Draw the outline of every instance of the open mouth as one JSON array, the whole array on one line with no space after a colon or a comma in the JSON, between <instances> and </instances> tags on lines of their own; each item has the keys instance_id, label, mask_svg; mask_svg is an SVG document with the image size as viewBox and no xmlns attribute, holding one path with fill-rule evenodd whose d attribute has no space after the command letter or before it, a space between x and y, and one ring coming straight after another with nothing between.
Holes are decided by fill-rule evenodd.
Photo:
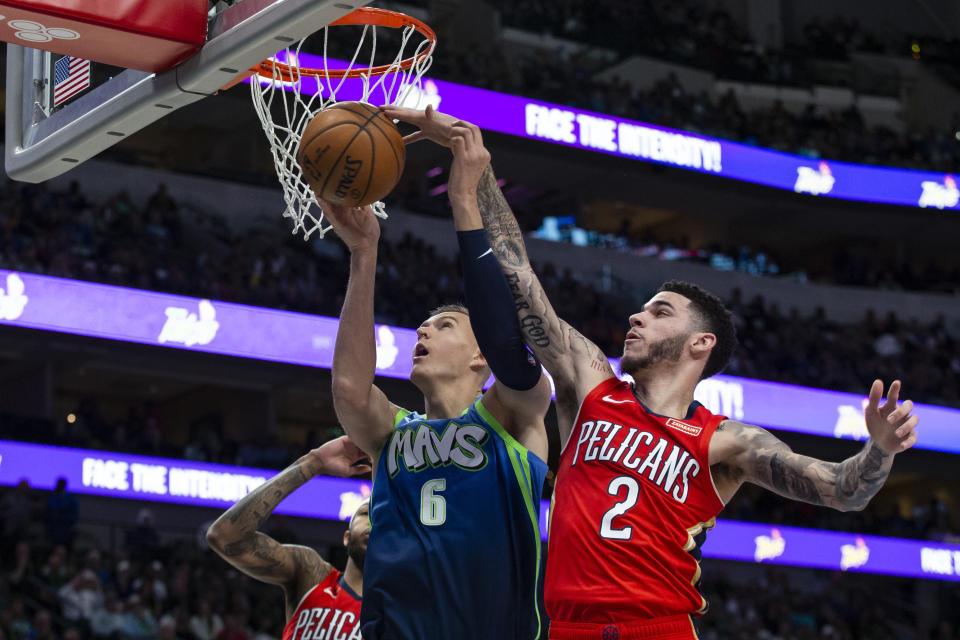
<instances>
[{"instance_id":1,"label":"open mouth","mask_svg":"<svg viewBox=\"0 0 960 640\"><path fill-rule=\"evenodd\" d=\"M413 357L416 358L426 356L429 352L427 348L421 343L417 343L414 350Z\"/></svg>"}]
</instances>

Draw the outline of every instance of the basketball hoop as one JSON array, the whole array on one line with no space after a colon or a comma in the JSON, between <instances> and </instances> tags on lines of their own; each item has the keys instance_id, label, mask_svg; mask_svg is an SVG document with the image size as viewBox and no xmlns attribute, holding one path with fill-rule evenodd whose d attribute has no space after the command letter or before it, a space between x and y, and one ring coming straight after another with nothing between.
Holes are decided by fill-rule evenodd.
<instances>
[{"instance_id":1,"label":"basketball hoop","mask_svg":"<svg viewBox=\"0 0 960 640\"><path fill-rule=\"evenodd\" d=\"M437 39L433 30L420 20L394 11L363 7L323 27L323 67L315 68L300 65L302 41L266 60L253 69L250 84L253 104L267 137L286 205L283 216L294 220L293 235L302 231L306 240L316 231L322 238L331 227L324 224L323 213L312 190L304 180L296 156L303 130L316 113L337 102L339 93L352 91L347 99L370 103L375 96L381 104L402 104L413 107L419 107L421 78L430 66ZM364 27L354 55L345 68L332 69L328 67L327 49L330 26L358 25ZM402 30L400 47L392 62L374 66L377 41L376 30L378 26ZM355 66L369 33L371 49L368 66ZM424 38L408 56L403 55L417 32ZM381 218L387 218L383 202L373 204L374 212ZM275 102L279 113L273 114Z\"/></svg>"}]
</instances>

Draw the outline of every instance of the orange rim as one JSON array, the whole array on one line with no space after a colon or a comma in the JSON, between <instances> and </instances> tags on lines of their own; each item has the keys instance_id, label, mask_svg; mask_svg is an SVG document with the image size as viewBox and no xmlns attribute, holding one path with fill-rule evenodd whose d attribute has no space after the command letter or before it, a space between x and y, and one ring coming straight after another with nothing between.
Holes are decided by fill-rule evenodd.
<instances>
[{"instance_id":1,"label":"orange rim","mask_svg":"<svg viewBox=\"0 0 960 640\"><path fill-rule=\"evenodd\" d=\"M250 71L268 79L277 78L285 82L295 82L301 76L316 76L333 79L383 75L392 70L408 70L415 64L431 55L437 43L437 37L432 28L422 21L398 12L377 8L361 7L335 21L331 22L329 26L359 25L370 25L394 28L412 27L429 41L430 45L420 53L403 60L397 64L353 68L349 70L330 70L301 67L297 69L285 63L270 59L265 60Z\"/></svg>"}]
</instances>

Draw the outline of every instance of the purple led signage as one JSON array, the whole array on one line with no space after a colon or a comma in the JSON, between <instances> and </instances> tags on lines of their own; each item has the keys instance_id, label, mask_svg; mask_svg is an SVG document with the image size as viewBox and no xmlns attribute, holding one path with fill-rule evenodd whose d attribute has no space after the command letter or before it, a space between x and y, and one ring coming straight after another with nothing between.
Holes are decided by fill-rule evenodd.
<instances>
[{"instance_id":1,"label":"purple led signage","mask_svg":"<svg viewBox=\"0 0 960 640\"><path fill-rule=\"evenodd\" d=\"M814 568L960 581L960 545L816 530L774 525L718 520L715 528L708 533L703 549L703 556L713 558Z\"/></svg>"},{"instance_id":2,"label":"purple led signage","mask_svg":"<svg viewBox=\"0 0 960 640\"><path fill-rule=\"evenodd\" d=\"M338 319L193 298L66 279L0 270L0 323L88 336L325 368L331 367ZM410 359L416 340L415 331L382 326L377 328L378 374L398 378L409 377Z\"/></svg>"},{"instance_id":3,"label":"purple led signage","mask_svg":"<svg viewBox=\"0 0 960 640\"><path fill-rule=\"evenodd\" d=\"M0 440L0 485L11 486L26 478L33 489L53 490L59 477L67 479L68 490L74 493L208 507L227 508L274 475L277 471L234 466L33 444ZM282 502L275 513L336 520L348 518L363 499L370 494L370 483L353 479L325 477L313 479Z\"/></svg>"},{"instance_id":4,"label":"purple led signage","mask_svg":"<svg viewBox=\"0 0 960 640\"><path fill-rule=\"evenodd\" d=\"M422 91L411 92L402 104L415 108L425 108L429 103L444 112L474 123L484 129L639 160L657 163L815 196L941 209L960 210L960 192L954 175L821 160L751 146L603 114L438 80L424 79ZM355 100L362 96L359 81L345 81L337 93L338 100ZM302 52L299 56L302 66L323 68L323 58ZM331 61L330 68L345 67L344 61ZM314 91L308 80L304 78L304 91Z\"/></svg>"},{"instance_id":5,"label":"purple led signage","mask_svg":"<svg viewBox=\"0 0 960 640\"><path fill-rule=\"evenodd\" d=\"M324 368L331 367L338 319L200 299L38 275L0 270L0 324L182 349ZM729 376L716 376L700 383L695 398L715 413L762 426L822 436L866 440L868 436L861 412L866 396ZM960 410L917 403L915 412L920 418L918 447L960 454ZM378 375L397 378L409 378L416 331L379 324L376 329ZM619 369L617 358L610 361L615 370Z\"/></svg>"},{"instance_id":6,"label":"purple led signage","mask_svg":"<svg viewBox=\"0 0 960 640\"><path fill-rule=\"evenodd\" d=\"M227 508L276 473L268 470L15 442L0 440L0 485L12 486L25 478L34 489L52 490L60 477L66 478L70 492L81 494L219 508ZM717 525L708 535L703 551L704 557L838 570L960 581L960 546L937 543L730 521L718 520ZM352 479L320 477L310 481L283 501L275 511L279 514L335 520L347 520L362 500L371 494L370 482ZM546 541L548 501L541 501L540 526Z\"/></svg>"}]
</instances>

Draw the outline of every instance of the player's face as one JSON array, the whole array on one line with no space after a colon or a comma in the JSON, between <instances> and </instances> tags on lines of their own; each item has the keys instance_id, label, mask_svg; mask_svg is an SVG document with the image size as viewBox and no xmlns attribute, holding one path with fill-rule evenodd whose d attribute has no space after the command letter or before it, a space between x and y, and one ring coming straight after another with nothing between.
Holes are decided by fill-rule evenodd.
<instances>
[{"instance_id":1,"label":"player's face","mask_svg":"<svg viewBox=\"0 0 960 640\"><path fill-rule=\"evenodd\" d=\"M632 373L651 368L663 362L679 362L683 356L687 341L693 333L691 314L689 310L690 301L685 297L673 292L660 292L644 305L643 310L630 316L630 328L625 341L621 365L621 370L625 373Z\"/></svg>"},{"instance_id":2,"label":"player's face","mask_svg":"<svg viewBox=\"0 0 960 640\"><path fill-rule=\"evenodd\" d=\"M344 543L347 549L348 557L354 561L358 568L363 569L366 550L370 532L369 503L364 503L356 512L351 520L350 525L345 535Z\"/></svg>"},{"instance_id":3,"label":"player's face","mask_svg":"<svg viewBox=\"0 0 960 640\"><path fill-rule=\"evenodd\" d=\"M416 382L416 378L456 378L471 372L470 367L477 353L478 347L467 315L456 312L444 312L428 318L417 330L418 340L413 353L413 366L410 379Z\"/></svg>"}]
</instances>

